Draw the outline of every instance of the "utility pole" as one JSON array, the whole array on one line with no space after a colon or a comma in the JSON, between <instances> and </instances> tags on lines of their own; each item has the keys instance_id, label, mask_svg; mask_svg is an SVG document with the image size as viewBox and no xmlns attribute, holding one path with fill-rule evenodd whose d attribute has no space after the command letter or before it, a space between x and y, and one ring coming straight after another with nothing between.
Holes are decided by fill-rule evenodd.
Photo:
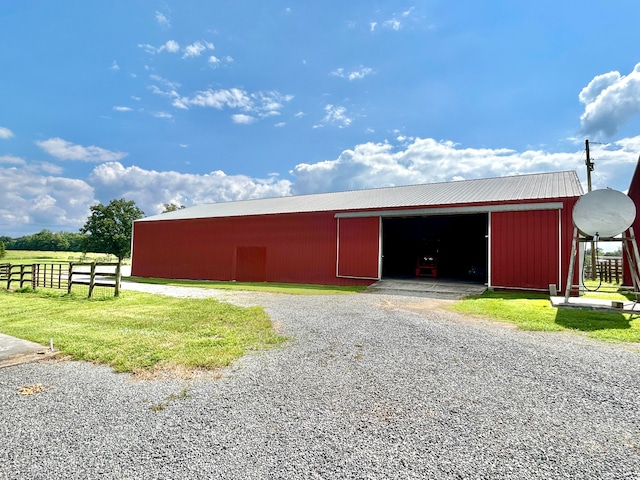
<instances>
[{"instance_id":1,"label":"utility pole","mask_svg":"<svg viewBox=\"0 0 640 480\"><path fill-rule=\"evenodd\" d=\"M589 141L587 138L585 141L586 159L585 163L587 168L587 180L588 192L592 191L591 173L594 169L594 164L591 160L590 156ZM591 241L591 279L594 280L596 279L596 258L595 243L593 239Z\"/></svg>"},{"instance_id":2,"label":"utility pole","mask_svg":"<svg viewBox=\"0 0 640 480\"><path fill-rule=\"evenodd\" d=\"M586 157L586 161L585 161L587 169L587 174L588 192L592 191L591 173L594 169L594 164L591 160L590 155L589 141L587 138L585 141Z\"/></svg>"}]
</instances>

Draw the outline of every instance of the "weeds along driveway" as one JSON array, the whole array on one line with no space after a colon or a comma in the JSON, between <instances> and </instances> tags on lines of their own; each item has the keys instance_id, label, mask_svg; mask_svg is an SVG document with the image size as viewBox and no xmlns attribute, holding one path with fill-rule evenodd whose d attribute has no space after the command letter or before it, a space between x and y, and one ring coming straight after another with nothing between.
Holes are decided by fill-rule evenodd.
<instances>
[{"instance_id":1,"label":"weeds along driveway","mask_svg":"<svg viewBox=\"0 0 640 480\"><path fill-rule=\"evenodd\" d=\"M640 387L636 377L640 369L640 354L617 345L598 343L577 335L519 331L507 325L468 319L439 308L434 300L361 294L341 296L300 296L187 289L189 295L212 294L241 305L263 304L280 330L291 339L284 347L249 355L230 368L221 379L133 381L106 368L79 362L45 362L3 369L0 375L0 478L270 478L582 478L605 479L640 478ZM18 388L41 383L43 390L35 395L20 395Z\"/></svg>"}]
</instances>

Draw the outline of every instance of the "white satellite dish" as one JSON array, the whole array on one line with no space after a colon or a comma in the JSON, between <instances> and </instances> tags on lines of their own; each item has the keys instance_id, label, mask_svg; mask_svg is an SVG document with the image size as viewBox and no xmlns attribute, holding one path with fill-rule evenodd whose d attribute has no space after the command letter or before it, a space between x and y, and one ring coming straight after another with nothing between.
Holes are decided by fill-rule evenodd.
<instances>
[{"instance_id":1,"label":"white satellite dish","mask_svg":"<svg viewBox=\"0 0 640 480\"><path fill-rule=\"evenodd\" d=\"M598 189L590 192L582 196L573 207L573 225L584 235L590 237L598 236L604 238L614 237L628 229L633 223L636 217L636 207L632 199L623 193L612 189Z\"/></svg>"}]
</instances>

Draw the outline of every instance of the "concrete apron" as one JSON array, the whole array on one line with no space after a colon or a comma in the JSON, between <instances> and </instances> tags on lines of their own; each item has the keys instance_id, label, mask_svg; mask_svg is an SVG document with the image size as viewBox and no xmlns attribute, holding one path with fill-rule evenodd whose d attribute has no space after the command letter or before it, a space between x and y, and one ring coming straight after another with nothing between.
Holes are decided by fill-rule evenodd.
<instances>
[{"instance_id":1,"label":"concrete apron","mask_svg":"<svg viewBox=\"0 0 640 480\"><path fill-rule=\"evenodd\" d=\"M470 295L479 295L487 289L485 285L476 283L459 281L452 281L437 279L415 278L417 279L383 279L369 286L367 292L372 293L396 295L417 296L447 299L460 299Z\"/></svg>"},{"instance_id":2,"label":"concrete apron","mask_svg":"<svg viewBox=\"0 0 640 480\"><path fill-rule=\"evenodd\" d=\"M51 351L49 347L25 340L13 337L0 333L0 368L2 368L40 360L54 356L58 352Z\"/></svg>"}]
</instances>

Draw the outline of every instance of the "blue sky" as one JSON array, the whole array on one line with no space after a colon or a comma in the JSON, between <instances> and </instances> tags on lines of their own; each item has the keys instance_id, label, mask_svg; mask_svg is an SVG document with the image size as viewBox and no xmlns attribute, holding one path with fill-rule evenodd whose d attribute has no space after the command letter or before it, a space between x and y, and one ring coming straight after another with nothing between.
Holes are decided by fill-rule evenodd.
<instances>
[{"instance_id":1,"label":"blue sky","mask_svg":"<svg viewBox=\"0 0 640 480\"><path fill-rule=\"evenodd\" d=\"M201 203L575 169L585 183L584 140L590 139L595 163L594 188L627 189L640 152L640 57L637 34L640 5L629 1L499 1L301 1L117 0L107 2L2 0L0 14L0 235L18 236L42 230L76 231L84 224L92 204L118 198L133 200L148 216L162 212L164 202L189 206Z\"/></svg>"}]
</instances>

